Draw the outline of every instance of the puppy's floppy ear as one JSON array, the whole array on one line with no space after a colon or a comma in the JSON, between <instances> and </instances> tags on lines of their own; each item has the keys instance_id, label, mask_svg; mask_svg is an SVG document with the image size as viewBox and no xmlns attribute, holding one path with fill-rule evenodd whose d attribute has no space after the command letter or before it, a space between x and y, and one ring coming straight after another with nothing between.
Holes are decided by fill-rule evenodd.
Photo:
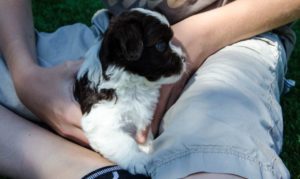
<instances>
[{"instance_id":1,"label":"puppy's floppy ear","mask_svg":"<svg viewBox=\"0 0 300 179\"><path fill-rule=\"evenodd\" d=\"M107 13L108 19L110 20L114 17L114 13L110 10L108 10Z\"/></svg>"},{"instance_id":2,"label":"puppy's floppy ear","mask_svg":"<svg viewBox=\"0 0 300 179\"><path fill-rule=\"evenodd\" d=\"M100 52L101 62L104 67L104 71L106 71L105 64L110 64L112 63L125 65L127 61L128 62L135 61L139 60L142 55L144 47L143 38L143 34L144 34L142 26L139 18L138 18L132 13L125 12L121 15L112 17L111 22L110 20L110 25L104 36L102 48Z\"/></svg>"},{"instance_id":3,"label":"puppy's floppy ear","mask_svg":"<svg viewBox=\"0 0 300 179\"><path fill-rule=\"evenodd\" d=\"M121 26L119 26L117 38L119 43L120 53L122 53L122 56L125 60L130 61L134 61L138 60L141 56L144 48L142 30L140 26L136 23L129 22L125 23Z\"/></svg>"}]
</instances>

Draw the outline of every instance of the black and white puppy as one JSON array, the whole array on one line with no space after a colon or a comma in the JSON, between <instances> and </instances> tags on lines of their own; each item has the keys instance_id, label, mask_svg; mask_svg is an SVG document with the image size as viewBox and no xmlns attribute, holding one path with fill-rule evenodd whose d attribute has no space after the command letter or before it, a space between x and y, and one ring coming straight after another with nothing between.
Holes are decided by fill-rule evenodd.
<instances>
[{"instance_id":1,"label":"black and white puppy","mask_svg":"<svg viewBox=\"0 0 300 179\"><path fill-rule=\"evenodd\" d=\"M83 114L82 123L82 127L89 141L92 148L107 158L134 174L137 173L146 174L145 166L149 160L149 156L150 146L141 146L136 143L134 136L142 131L150 124L159 96L160 85L173 83L180 79L185 69L184 54L181 47L174 45L171 41L173 34L167 19L162 15L156 12L139 8L135 8L112 18L109 26L104 35L103 40L91 47L85 57L86 59L78 73L75 87L74 94L80 104Z\"/></svg>"}]
</instances>

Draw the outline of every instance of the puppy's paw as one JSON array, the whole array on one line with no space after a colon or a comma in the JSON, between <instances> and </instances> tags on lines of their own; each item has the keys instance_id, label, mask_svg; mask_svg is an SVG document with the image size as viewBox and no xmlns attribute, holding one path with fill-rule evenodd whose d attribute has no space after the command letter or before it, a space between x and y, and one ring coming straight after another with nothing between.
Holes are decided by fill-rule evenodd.
<instances>
[{"instance_id":1,"label":"puppy's paw","mask_svg":"<svg viewBox=\"0 0 300 179\"><path fill-rule=\"evenodd\" d=\"M147 165L150 160L150 159L149 155L148 155L144 153L140 153L140 155L132 160L131 162L130 160L130 164L126 168L130 173L135 174L139 174L148 175L146 168Z\"/></svg>"}]
</instances>

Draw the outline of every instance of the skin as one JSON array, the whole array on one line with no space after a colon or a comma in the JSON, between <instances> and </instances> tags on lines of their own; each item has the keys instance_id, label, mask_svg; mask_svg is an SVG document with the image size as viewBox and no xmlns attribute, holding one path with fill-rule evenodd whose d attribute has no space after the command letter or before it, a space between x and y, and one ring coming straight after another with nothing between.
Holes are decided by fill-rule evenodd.
<instances>
[{"instance_id":1,"label":"skin","mask_svg":"<svg viewBox=\"0 0 300 179\"><path fill-rule=\"evenodd\" d=\"M161 99L158 105L152 126L152 131L156 134L161 119L164 113L176 100L180 94L186 82L189 78L200 66L205 60L209 56L220 49L226 46L247 38L251 37L270 30L276 28L300 18L300 0L267 0L263 1L259 0L237 0L223 7L189 17L173 26L175 37L185 47L188 58L188 68L187 73L177 84L164 86L161 91ZM196 36L198 40L194 40Z\"/></svg>"},{"instance_id":2,"label":"skin","mask_svg":"<svg viewBox=\"0 0 300 179\"><path fill-rule=\"evenodd\" d=\"M57 178L57 174L61 178L78 178L94 169L113 164L101 157L96 153L71 142L59 136L65 137L82 145L87 145L87 140L82 132L80 124L81 114L79 106L75 101L72 95L72 87L75 75L82 61L70 62L48 69L41 68L35 63L36 58L31 7L29 0L11 0L9 1L0 1L0 49L5 58L12 75L17 94L23 103L41 119L55 130L60 136L54 134L10 112L6 108L0 107L1 124L0 129L0 141L1 145L0 152L0 173L16 178ZM237 0L227 6L192 16L172 26L175 33L175 38L185 47L188 57L188 73L176 84L164 86L161 91L161 98L157 108L151 130L156 133L161 119L164 113L177 99L190 75L194 73L207 57L225 46L275 28L282 25L300 18L300 0ZM225 174L195 173L186 178L241 178L241 177ZM137 140L142 143L145 139L146 135L138 135ZM30 78L30 86L26 84ZM44 157L49 155L54 157Z\"/></svg>"},{"instance_id":3,"label":"skin","mask_svg":"<svg viewBox=\"0 0 300 179\"><path fill-rule=\"evenodd\" d=\"M1 106L0 107L0 112L1 116L0 121L0 129L1 133L0 138L1 147L0 152L0 173L13 178L35 179L36 178L50 179L57 178L79 178L96 169L106 166L113 165L112 163L103 158L97 153L67 140L44 129L18 116Z\"/></svg>"},{"instance_id":4,"label":"skin","mask_svg":"<svg viewBox=\"0 0 300 179\"><path fill-rule=\"evenodd\" d=\"M72 94L72 88L76 72L79 67L81 61L65 63L56 67L47 69L39 67L36 63L36 54L31 7L31 2L28 0L23 1L15 0L10 1L0 1L0 20L1 24L0 31L0 47L10 70L17 94L23 103L42 120L53 128L56 132L62 136L73 140L81 144L86 145L87 141L80 126L80 119L82 115L78 104L76 103ZM30 85L25 84L29 78L31 82Z\"/></svg>"}]
</instances>

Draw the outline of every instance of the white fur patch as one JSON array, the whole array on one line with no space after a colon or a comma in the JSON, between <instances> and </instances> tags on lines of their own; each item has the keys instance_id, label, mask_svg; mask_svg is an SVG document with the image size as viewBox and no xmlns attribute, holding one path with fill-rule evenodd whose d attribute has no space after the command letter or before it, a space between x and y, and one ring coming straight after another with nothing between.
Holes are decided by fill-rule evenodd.
<instances>
[{"instance_id":1,"label":"white fur patch","mask_svg":"<svg viewBox=\"0 0 300 179\"><path fill-rule=\"evenodd\" d=\"M176 54L182 58L185 58L185 54L180 46L177 46L172 43L172 41L170 41L169 44L170 48L172 51L172 52Z\"/></svg>"},{"instance_id":2,"label":"white fur patch","mask_svg":"<svg viewBox=\"0 0 300 179\"><path fill-rule=\"evenodd\" d=\"M166 17L163 15L157 12L149 10L142 8L134 8L130 11L138 11L144 14L155 17L156 18L163 24L168 25L166 26L170 26L170 24Z\"/></svg>"},{"instance_id":3,"label":"white fur patch","mask_svg":"<svg viewBox=\"0 0 300 179\"><path fill-rule=\"evenodd\" d=\"M157 82L157 83L162 84L170 84L174 83L180 79L182 75L183 74L179 74L177 75L173 75L169 77L161 77Z\"/></svg>"},{"instance_id":4,"label":"white fur patch","mask_svg":"<svg viewBox=\"0 0 300 179\"><path fill-rule=\"evenodd\" d=\"M145 166L149 160L149 155L144 152L150 152L151 148L150 146L146 146L142 147L137 144L133 137L123 130L128 125L134 125L138 133L145 129L151 122L156 105L158 101L160 85L148 82L145 78L128 72L121 68L114 66L109 66L107 70L110 80L106 81L104 80L97 86L99 90L112 88L116 90L117 100L107 101L99 101L99 103L93 105L91 111L83 116L82 121L82 127L93 149L99 152L106 157L115 162L124 168L128 169L132 173L139 173L146 174ZM151 145L150 140L147 144Z\"/></svg>"},{"instance_id":5,"label":"white fur patch","mask_svg":"<svg viewBox=\"0 0 300 179\"><path fill-rule=\"evenodd\" d=\"M83 58L84 58L84 61L77 74L77 80L78 80L84 76L87 72L87 76L90 82L91 82L91 86L89 87L94 87L100 82L102 74L102 67L99 59L98 56L99 49L101 48L102 41L97 41L87 52Z\"/></svg>"}]
</instances>

